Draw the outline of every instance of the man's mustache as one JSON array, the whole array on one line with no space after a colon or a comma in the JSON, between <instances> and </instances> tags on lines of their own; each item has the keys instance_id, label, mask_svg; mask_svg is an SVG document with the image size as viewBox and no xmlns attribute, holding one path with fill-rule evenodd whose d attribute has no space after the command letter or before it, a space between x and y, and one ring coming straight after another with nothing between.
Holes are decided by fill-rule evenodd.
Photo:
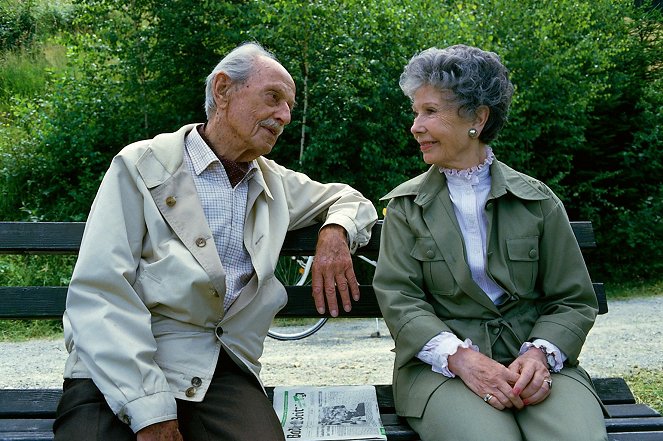
<instances>
[{"instance_id":1,"label":"man's mustache","mask_svg":"<svg viewBox=\"0 0 663 441\"><path fill-rule=\"evenodd\" d=\"M277 137L281 135L284 129L284 126L274 119L269 118L271 119L264 120L260 122L260 126L265 127L271 130Z\"/></svg>"}]
</instances>

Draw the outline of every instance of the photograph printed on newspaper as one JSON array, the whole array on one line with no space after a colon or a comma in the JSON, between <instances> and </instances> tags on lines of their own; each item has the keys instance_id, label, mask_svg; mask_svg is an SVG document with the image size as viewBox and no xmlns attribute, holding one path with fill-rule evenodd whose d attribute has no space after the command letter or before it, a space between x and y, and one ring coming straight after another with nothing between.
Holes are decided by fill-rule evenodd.
<instances>
[{"instance_id":1,"label":"photograph printed on newspaper","mask_svg":"<svg viewBox=\"0 0 663 441\"><path fill-rule=\"evenodd\" d=\"M354 440L386 440L386 433L380 418L378 403L374 386L293 386L289 387L274 387L273 405L285 434L286 440L315 441Z\"/></svg>"}]
</instances>

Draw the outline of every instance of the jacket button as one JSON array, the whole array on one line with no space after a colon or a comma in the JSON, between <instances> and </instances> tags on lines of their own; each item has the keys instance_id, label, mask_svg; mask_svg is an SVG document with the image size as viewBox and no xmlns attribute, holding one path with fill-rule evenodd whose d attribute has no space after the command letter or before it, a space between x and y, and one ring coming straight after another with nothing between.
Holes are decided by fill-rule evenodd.
<instances>
[{"instance_id":1,"label":"jacket button","mask_svg":"<svg viewBox=\"0 0 663 441\"><path fill-rule=\"evenodd\" d=\"M194 387L190 387L186 389L185 394L189 398L194 396L196 392L196 388Z\"/></svg>"},{"instance_id":2,"label":"jacket button","mask_svg":"<svg viewBox=\"0 0 663 441\"><path fill-rule=\"evenodd\" d=\"M166 198L166 202L167 206L172 207L176 204L176 198L172 196L170 196Z\"/></svg>"},{"instance_id":3,"label":"jacket button","mask_svg":"<svg viewBox=\"0 0 663 441\"><path fill-rule=\"evenodd\" d=\"M426 252L426 256L429 258L433 258L435 256L435 252L433 250L429 250Z\"/></svg>"},{"instance_id":4,"label":"jacket button","mask_svg":"<svg viewBox=\"0 0 663 441\"><path fill-rule=\"evenodd\" d=\"M215 329L215 333L217 337L217 338L221 338L224 332L222 327L221 326L217 326Z\"/></svg>"},{"instance_id":5,"label":"jacket button","mask_svg":"<svg viewBox=\"0 0 663 441\"><path fill-rule=\"evenodd\" d=\"M205 239L201 237L202 238L197 238L195 242L197 246L202 248L203 247L206 245L206 241Z\"/></svg>"},{"instance_id":6,"label":"jacket button","mask_svg":"<svg viewBox=\"0 0 663 441\"><path fill-rule=\"evenodd\" d=\"M537 254L537 250L533 249L529 252L530 259L531 258L536 258L538 253Z\"/></svg>"},{"instance_id":7,"label":"jacket button","mask_svg":"<svg viewBox=\"0 0 663 441\"><path fill-rule=\"evenodd\" d=\"M193 377L191 381L192 386L196 387L200 387L202 385L202 381L200 377Z\"/></svg>"}]
</instances>

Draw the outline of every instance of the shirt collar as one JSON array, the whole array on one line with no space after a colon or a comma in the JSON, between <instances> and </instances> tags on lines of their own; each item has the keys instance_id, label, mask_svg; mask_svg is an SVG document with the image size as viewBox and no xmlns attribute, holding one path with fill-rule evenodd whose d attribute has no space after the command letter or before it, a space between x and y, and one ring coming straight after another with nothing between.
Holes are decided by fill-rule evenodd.
<instances>
[{"instance_id":1,"label":"shirt collar","mask_svg":"<svg viewBox=\"0 0 663 441\"><path fill-rule=\"evenodd\" d=\"M213 164L215 163L224 168L220 160L203 138L198 131L197 127L196 127L188 133L185 142L186 148L191 158L195 173L199 175L209 168ZM257 167L257 162L254 160L249 163L249 168L244 179L250 179L255 174Z\"/></svg>"},{"instance_id":2,"label":"shirt collar","mask_svg":"<svg viewBox=\"0 0 663 441\"><path fill-rule=\"evenodd\" d=\"M493 162L495 158L493 151L489 146L486 146L486 159L480 164L467 169L461 170L440 167L439 171L445 175L449 184L462 186L467 185L490 184L490 166Z\"/></svg>"}]
</instances>

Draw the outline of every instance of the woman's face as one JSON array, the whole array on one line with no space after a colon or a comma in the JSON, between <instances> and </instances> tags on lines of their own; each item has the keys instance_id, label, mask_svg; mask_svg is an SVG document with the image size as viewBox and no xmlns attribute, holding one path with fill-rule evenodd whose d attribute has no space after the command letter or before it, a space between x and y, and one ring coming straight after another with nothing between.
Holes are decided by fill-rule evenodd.
<instances>
[{"instance_id":1,"label":"woman's face","mask_svg":"<svg viewBox=\"0 0 663 441\"><path fill-rule=\"evenodd\" d=\"M469 137L468 130L473 127L481 129L474 125L472 120L459 116L458 107L454 100L451 92L441 91L430 85L424 85L418 89L414 95L412 107L415 115L411 131L419 145L425 163L446 168L464 169L480 164L485 158L485 152L480 141Z\"/></svg>"}]
</instances>

